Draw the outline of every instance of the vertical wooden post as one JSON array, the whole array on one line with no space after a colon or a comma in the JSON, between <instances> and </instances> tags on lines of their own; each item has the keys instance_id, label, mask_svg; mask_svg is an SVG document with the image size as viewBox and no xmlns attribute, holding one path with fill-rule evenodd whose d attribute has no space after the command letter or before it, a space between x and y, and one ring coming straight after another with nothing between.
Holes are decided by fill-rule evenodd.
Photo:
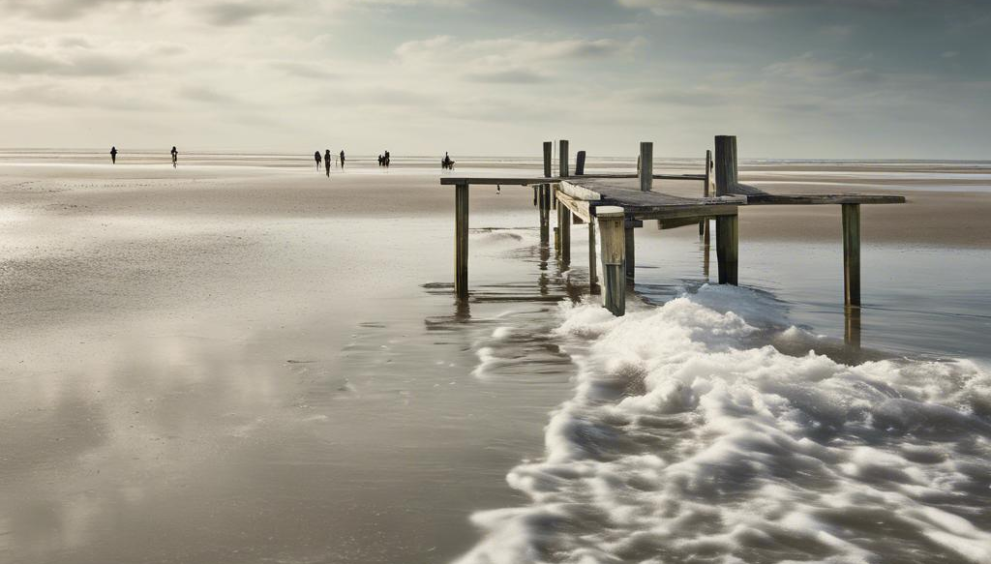
<instances>
[{"instance_id":1,"label":"vertical wooden post","mask_svg":"<svg viewBox=\"0 0 991 564\"><path fill-rule=\"evenodd\" d=\"M715 137L715 158L716 196L726 196L735 192L738 181L737 154L737 142L735 136L720 135Z\"/></svg>"},{"instance_id":2,"label":"vertical wooden post","mask_svg":"<svg viewBox=\"0 0 991 564\"><path fill-rule=\"evenodd\" d=\"M739 241L738 214L726 216L717 216L716 221L718 276L720 284L738 285L738 245Z\"/></svg>"},{"instance_id":3,"label":"vertical wooden post","mask_svg":"<svg viewBox=\"0 0 991 564\"><path fill-rule=\"evenodd\" d=\"M857 306L845 306L845 325L844 340L847 345L857 350L861 349L861 308Z\"/></svg>"},{"instance_id":4,"label":"vertical wooden post","mask_svg":"<svg viewBox=\"0 0 991 564\"><path fill-rule=\"evenodd\" d=\"M586 155L586 151L578 151L577 156L576 164L575 175L580 176L585 174L584 169L585 171Z\"/></svg>"},{"instance_id":5,"label":"vertical wooden post","mask_svg":"<svg viewBox=\"0 0 991 564\"><path fill-rule=\"evenodd\" d=\"M844 265L844 285L845 305L849 307L857 307L861 306L860 269L860 204L842 204L843 241Z\"/></svg>"},{"instance_id":6,"label":"vertical wooden post","mask_svg":"<svg viewBox=\"0 0 991 564\"><path fill-rule=\"evenodd\" d=\"M712 150L706 150L705 161L705 175L703 190L703 197L709 198L710 194L711 179L712 165ZM704 237L705 233L708 228L708 218L705 218L699 222L699 235Z\"/></svg>"},{"instance_id":7,"label":"vertical wooden post","mask_svg":"<svg viewBox=\"0 0 991 564\"><path fill-rule=\"evenodd\" d=\"M632 282L635 278L635 232L632 222L624 222L624 239L625 257L624 261L625 267L625 275L628 280Z\"/></svg>"},{"instance_id":8,"label":"vertical wooden post","mask_svg":"<svg viewBox=\"0 0 991 564\"><path fill-rule=\"evenodd\" d=\"M456 240L455 259L455 292L458 301L466 301L468 297L468 242L469 220L469 184L464 184L456 184L455 221Z\"/></svg>"},{"instance_id":9,"label":"vertical wooden post","mask_svg":"<svg viewBox=\"0 0 991 564\"><path fill-rule=\"evenodd\" d=\"M589 260L589 275L590 289L593 293L598 283L596 248L595 221L588 221L588 238Z\"/></svg>"},{"instance_id":10,"label":"vertical wooden post","mask_svg":"<svg viewBox=\"0 0 991 564\"><path fill-rule=\"evenodd\" d=\"M559 140L559 176L564 177L568 177L570 168L569 163L569 140Z\"/></svg>"},{"instance_id":11,"label":"vertical wooden post","mask_svg":"<svg viewBox=\"0 0 991 564\"><path fill-rule=\"evenodd\" d=\"M551 177L552 173L552 142L548 141L543 143L543 155L544 177L547 178Z\"/></svg>"},{"instance_id":12,"label":"vertical wooden post","mask_svg":"<svg viewBox=\"0 0 991 564\"><path fill-rule=\"evenodd\" d=\"M625 214L623 208L614 206L602 206L595 209L602 247L601 256L603 267L603 305L612 313L617 316L622 316L625 312L625 299L626 285L624 271L624 265L626 254L625 248L624 225Z\"/></svg>"},{"instance_id":13,"label":"vertical wooden post","mask_svg":"<svg viewBox=\"0 0 991 564\"><path fill-rule=\"evenodd\" d=\"M561 263L565 266L570 265L572 213L568 207L559 202L558 214L560 241L560 255Z\"/></svg>"},{"instance_id":14,"label":"vertical wooden post","mask_svg":"<svg viewBox=\"0 0 991 564\"><path fill-rule=\"evenodd\" d=\"M738 215L718 216L716 220L718 276L720 284L738 285L738 262L739 228ZM737 170L737 151L736 136L715 136L715 166L716 196L725 196L733 193L738 182Z\"/></svg>"},{"instance_id":15,"label":"vertical wooden post","mask_svg":"<svg viewBox=\"0 0 991 564\"><path fill-rule=\"evenodd\" d=\"M540 214L540 241L542 245L547 245L549 242L550 216L550 204L549 199L550 187L546 184L538 185L539 212Z\"/></svg>"},{"instance_id":16,"label":"vertical wooden post","mask_svg":"<svg viewBox=\"0 0 991 564\"><path fill-rule=\"evenodd\" d=\"M651 142L640 142L640 152L638 172L641 191L652 191L653 163L653 147Z\"/></svg>"}]
</instances>

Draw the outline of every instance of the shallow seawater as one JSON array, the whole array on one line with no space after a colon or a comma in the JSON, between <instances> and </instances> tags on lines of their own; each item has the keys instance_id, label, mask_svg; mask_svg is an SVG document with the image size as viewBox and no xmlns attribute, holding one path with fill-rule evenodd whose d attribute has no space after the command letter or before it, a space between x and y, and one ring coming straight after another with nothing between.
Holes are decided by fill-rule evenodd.
<instances>
[{"instance_id":1,"label":"shallow seawater","mask_svg":"<svg viewBox=\"0 0 991 564\"><path fill-rule=\"evenodd\" d=\"M570 270L541 245L527 195L505 191L520 203L519 211L471 215L471 303L460 307L451 300L451 218L445 213L386 221L374 218L201 217L62 217L55 234L34 210L3 210L0 216L4 255L0 276L4 312L0 410L0 561L38 563L135 561L222 562L569 562L985 562L991 559L991 386L987 344L991 283L986 252L864 245L862 353L844 347L840 245L742 241L740 290L704 284L716 276L714 251L706 277L704 249L692 227L638 235L637 282L627 318L613 319L588 294L584 232L575 228Z\"/></svg>"}]
</instances>

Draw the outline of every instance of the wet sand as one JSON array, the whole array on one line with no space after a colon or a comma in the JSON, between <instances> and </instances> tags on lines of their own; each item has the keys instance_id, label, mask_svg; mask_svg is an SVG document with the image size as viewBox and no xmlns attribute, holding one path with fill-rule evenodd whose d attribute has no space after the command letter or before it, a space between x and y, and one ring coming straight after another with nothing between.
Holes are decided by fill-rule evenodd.
<instances>
[{"instance_id":1,"label":"wet sand","mask_svg":"<svg viewBox=\"0 0 991 564\"><path fill-rule=\"evenodd\" d=\"M570 396L574 365L550 337L554 302L474 303L469 311L456 311L449 296L453 195L432 172L370 171L325 177L305 168L106 166L0 166L0 386L0 562L446 562L468 550L479 538L468 518L475 510L518 505L524 497L504 486L506 471L524 458L541 456L546 413ZM864 242L983 249L991 245L991 194L914 192L906 206L864 207ZM481 293L512 291L520 280L543 279L538 297L568 297L565 276L526 249L512 247L519 235L474 231L472 280ZM745 240L839 242L839 209L825 207L744 209L740 231ZM473 226L532 228L536 220L529 189L473 189ZM493 339L510 348L496 378L476 373L480 351ZM800 185L775 185L775 192L808 190ZM515 331L507 343L499 327Z\"/></svg>"}]
</instances>

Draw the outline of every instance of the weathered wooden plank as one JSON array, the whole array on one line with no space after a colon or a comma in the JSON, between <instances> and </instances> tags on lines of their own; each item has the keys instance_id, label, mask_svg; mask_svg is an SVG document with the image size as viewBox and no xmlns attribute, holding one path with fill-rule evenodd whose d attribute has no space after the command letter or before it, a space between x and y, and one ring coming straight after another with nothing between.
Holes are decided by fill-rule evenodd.
<instances>
[{"instance_id":1,"label":"weathered wooden plank","mask_svg":"<svg viewBox=\"0 0 991 564\"><path fill-rule=\"evenodd\" d=\"M791 195L762 194L758 195L747 195L747 205L811 205L866 204L900 204L906 202L905 196L896 195L846 194L810 195Z\"/></svg>"},{"instance_id":2,"label":"weathered wooden plank","mask_svg":"<svg viewBox=\"0 0 991 564\"><path fill-rule=\"evenodd\" d=\"M658 220L660 230L667 230L682 227L693 225L697 225L701 226L705 223L704 219L700 220L694 215L689 217L665 219Z\"/></svg>"},{"instance_id":3,"label":"weathered wooden plank","mask_svg":"<svg viewBox=\"0 0 991 564\"><path fill-rule=\"evenodd\" d=\"M586 221L591 221L591 207L589 202L574 198L563 190L559 190L557 194L558 199L561 203L572 211L576 217Z\"/></svg>"},{"instance_id":4,"label":"weathered wooden plank","mask_svg":"<svg viewBox=\"0 0 991 564\"><path fill-rule=\"evenodd\" d=\"M624 219L625 215L623 208L612 206L603 206L596 209L601 245L601 259L603 266L603 305L612 313L617 316L622 316L625 312L625 297L626 285L624 269L625 253Z\"/></svg>"},{"instance_id":5,"label":"weathered wooden plank","mask_svg":"<svg viewBox=\"0 0 991 564\"><path fill-rule=\"evenodd\" d=\"M718 272L719 284L725 284L738 285L738 262L739 246L738 215L733 215L716 217L717 252Z\"/></svg>"},{"instance_id":6,"label":"weathered wooden plank","mask_svg":"<svg viewBox=\"0 0 991 564\"><path fill-rule=\"evenodd\" d=\"M631 216L637 219L645 221L650 220L676 220L686 218L690 218L697 221L704 218L735 215L739 212L736 204L722 205L676 206L659 206L655 207L643 206L628 206Z\"/></svg>"},{"instance_id":7,"label":"weathered wooden plank","mask_svg":"<svg viewBox=\"0 0 991 564\"><path fill-rule=\"evenodd\" d=\"M458 301L464 301L468 299L468 245L469 223L469 192L467 183L456 186L455 201L455 239L456 243L455 254L455 291Z\"/></svg>"},{"instance_id":8,"label":"weathered wooden plank","mask_svg":"<svg viewBox=\"0 0 991 564\"><path fill-rule=\"evenodd\" d=\"M842 211L844 268L844 287L845 305L851 307L859 307L861 303L860 262L860 204L842 204Z\"/></svg>"},{"instance_id":9,"label":"weathered wooden plank","mask_svg":"<svg viewBox=\"0 0 991 564\"><path fill-rule=\"evenodd\" d=\"M644 192L649 192L652 190L653 170L653 144L650 142L640 142L640 164L638 172L640 183L640 190Z\"/></svg>"}]
</instances>

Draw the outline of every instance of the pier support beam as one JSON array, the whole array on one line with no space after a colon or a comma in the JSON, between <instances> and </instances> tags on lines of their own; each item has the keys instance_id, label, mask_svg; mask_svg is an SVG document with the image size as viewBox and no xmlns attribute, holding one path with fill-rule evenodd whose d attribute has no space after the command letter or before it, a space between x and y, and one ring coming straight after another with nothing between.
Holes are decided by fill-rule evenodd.
<instances>
[{"instance_id":1,"label":"pier support beam","mask_svg":"<svg viewBox=\"0 0 991 564\"><path fill-rule=\"evenodd\" d=\"M549 244L550 220L550 188L548 184L538 185L538 194L540 221L540 241L543 246Z\"/></svg>"},{"instance_id":2,"label":"pier support beam","mask_svg":"<svg viewBox=\"0 0 991 564\"><path fill-rule=\"evenodd\" d=\"M455 292L458 301L466 301L468 297L468 242L469 220L469 184L457 184L455 195L455 232L456 237L455 260Z\"/></svg>"},{"instance_id":3,"label":"pier support beam","mask_svg":"<svg viewBox=\"0 0 991 564\"><path fill-rule=\"evenodd\" d=\"M640 147L639 168L638 172L640 188L641 191L648 192L652 190L653 171L653 146L652 142L641 142Z\"/></svg>"},{"instance_id":4,"label":"pier support beam","mask_svg":"<svg viewBox=\"0 0 991 564\"><path fill-rule=\"evenodd\" d=\"M563 266L570 266L571 254L570 256L571 244L571 238L572 212L566 205L558 203L558 219L560 246L560 250L559 255Z\"/></svg>"},{"instance_id":5,"label":"pier support beam","mask_svg":"<svg viewBox=\"0 0 991 564\"><path fill-rule=\"evenodd\" d=\"M601 242L601 258L603 266L603 306L616 316L621 316L625 314L625 302L626 286L624 268L626 253L625 247L624 224L625 214L623 208L614 206L604 206L596 208L596 213Z\"/></svg>"},{"instance_id":6,"label":"pier support beam","mask_svg":"<svg viewBox=\"0 0 991 564\"><path fill-rule=\"evenodd\" d=\"M595 221L588 221L588 238L589 260L589 275L590 291L594 293L598 285L596 246Z\"/></svg>"},{"instance_id":7,"label":"pier support beam","mask_svg":"<svg viewBox=\"0 0 991 564\"><path fill-rule=\"evenodd\" d=\"M719 135L715 137L715 173L716 189L715 196L725 196L733 194L738 183L737 150L736 136Z\"/></svg>"},{"instance_id":8,"label":"pier support beam","mask_svg":"<svg viewBox=\"0 0 991 564\"><path fill-rule=\"evenodd\" d=\"M706 150L705 161L705 175L703 190L703 197L710 198L710 194L712 167L712 150ZM700 237L704 236L706 231L708 228L708 218L699 221L699 233Z\"/></svg>"},{"instance_id":9,"label":"pier support beam","mask_svg":"<svg viewBox=\"0 0 991 564\"><path fill-rule=\"evenodd\" d=\"M559 176L566 177L570 175L569 170L570 170L569 155L569 140L559 140Z\"/></svg>"},{"instance_id":10,"label":"pier support beam","mask_svg":"<svg viewBox=\"0 0 991 564\"><path fill-rule=\"evenodd\" d=\"M575 175L580 176L585 174L586 151L578 151L576 161Z\"/></svg>"},{"instance_id":11,"label":"pier support beam","mask_svg":"<svg viewBox=\"0 0 991 564\"><path fill-rule=\"evenodd\" d=\"M720 284L738 285L738 248L739 242L738 215L718 216L716 222L718 278Z\"/></svg>"},{"instance_id":12,"label":"pier support beam","mask_svg":"<svg viewBox=\"0 0 991 564\"><path fill-rule=\"evenodd\" d=\"M635 232L632 223L624 223L624 243L625 255L624 259L625 269L625 278L632 283L635 279L635 266L636 262L635 255Z\"/></svg>"},{"instance_id":13,"label":"pier support beam","mask_svg":"<svg viewBox=\"0 0 991 564\"><path fill-rule=\"evenodd\" d=\"M842 204L843 243L844 269L844 284L845 306L850 307L859 307L861 303L860 264L860 204Z\"/></svg>"}]
</instances>

